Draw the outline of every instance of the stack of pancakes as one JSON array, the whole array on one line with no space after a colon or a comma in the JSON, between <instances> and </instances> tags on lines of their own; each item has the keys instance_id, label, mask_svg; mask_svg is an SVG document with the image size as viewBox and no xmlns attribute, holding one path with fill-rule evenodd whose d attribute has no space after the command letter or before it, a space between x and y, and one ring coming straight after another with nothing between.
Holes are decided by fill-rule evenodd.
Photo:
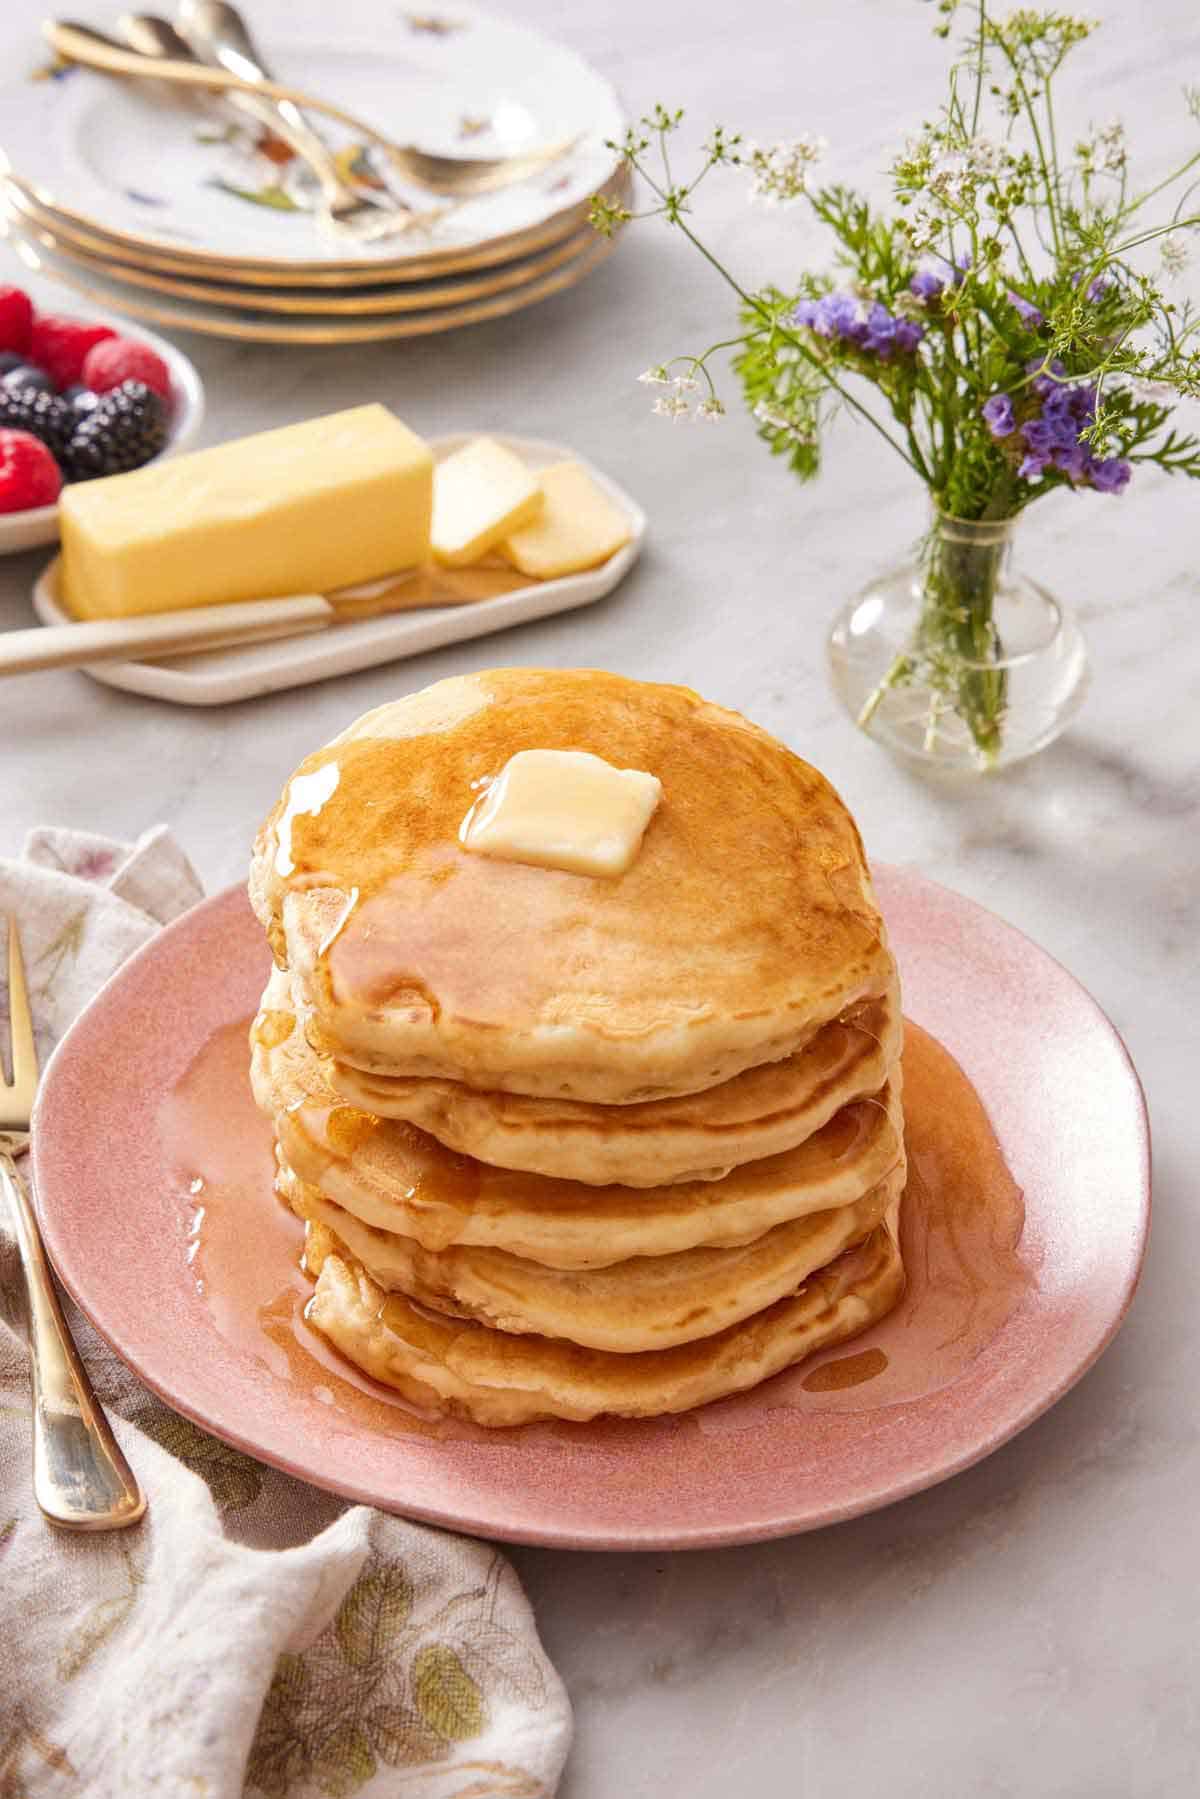
<instances>
[{"instance_id":1,"label":"stack of pancakes","mask_svg":"<svg viewBox=\"0 0 1200 1799\"><path fill-rule=\"evenodd\" d=\"M511 670L453 679L369 713L299 768L257 838L249 890L276 960L252 1033L253 1092L277 1133L280 1191L306 1222L306 1267L317 1279L309 1320L356 1365L413 1400L487 1424L676 1412L746 1387L866 1327L896 1303L904 1286L896 1223L905 1174L899 1059L902 1027L897 979L854 822L822 776L757 727L689 692L592 671ZM463 816L515 753L575 749L658 777L663 795L631 867L614 879L469 853L458 840Z\"/></svg>"}]
</instances>

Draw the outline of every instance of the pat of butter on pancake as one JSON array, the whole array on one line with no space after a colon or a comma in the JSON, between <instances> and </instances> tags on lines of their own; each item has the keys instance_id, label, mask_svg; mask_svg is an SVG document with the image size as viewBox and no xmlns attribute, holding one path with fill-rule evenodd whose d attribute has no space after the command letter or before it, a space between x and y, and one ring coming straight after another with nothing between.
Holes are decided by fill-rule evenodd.
<instances>
[{"instance_id":1,"label":"pat of butter on pancake","mask_svg":"<svg viewBox=\"0 0 1200 1799\"><path fill-rule=\"evenodd\" d=\"M661 799L662 787L656 776L641 771L618 769L594 754L579 751L527 750L516 753L467 814L458 833L464 848L473 853L591 876L612 879L625 873L637 856L646 829Z\"/></svg>"},{"instance_id":2,"label":"pat of butter on pancake","mask_svg":"<svg viewBox=\"0 0 1200 1799\"><path fill-rule=\"evenodd\" d=\"M369 581L424 562L428 552L433 474L433 458L426 444L380 404L370 404L243 438L133 471L67 487L61 500L62 592L69 611L78 618L118 617L331 589Z\"/></svg>"},{"instance_id":3,"label":"pat of butter on pancake","mask_svg":"<svg viewBox=\"0 0 1200 1799\"><path fill-rule=\"evenodd\" d=\"M465 566L478 560L514 530L530 521L542 507L542 491L537 479L520 458L492 439L479 437L438 464L434 473L431 545L435 559L448 566Z\"/></svg>"}]
</instances>

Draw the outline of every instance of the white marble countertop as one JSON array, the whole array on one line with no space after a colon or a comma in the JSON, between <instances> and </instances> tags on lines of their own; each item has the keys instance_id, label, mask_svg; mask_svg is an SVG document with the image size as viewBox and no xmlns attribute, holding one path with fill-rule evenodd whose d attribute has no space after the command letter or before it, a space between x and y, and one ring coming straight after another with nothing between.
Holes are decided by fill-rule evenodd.
<instances>
[{"instance_id":1,"label":"white marble countertop","mask_svg":"<svg viewBox=\"0 0 1200 1799\"><path fill-rule=\"evenodd\" d=\"M635 492L651 516L651 542L635 576L598 607L394 666L213 712L176 709L60 673L6 682L0 702L0 853L15 852L28 825L51 820L130 837L159 820L170 822L212 888L242 877L252 832L296 760L363 709L450 672L500 662L588 664L688 683L758 719L823 768L851 804L874 856L916 865L1026 929L1086 983L1127 1039L1150 1096L1156 1140L1156 1237L1134 1312L1101 1363L1053 1412L992 1458L935 1491L845 1526L758 1548L647 1558L516 1551L548 1644L576 1702L578 1733L564 1799L731 1799L735 1795L962 1799L962 1795L1126 1799L1194 1793L1200 1756L1196 1501L1200 1478L1197 1400L1200 1118L1194 1089L1200 924L1200 654L1196 490L1143 475L1123 500L1052 498L1024 526L1024 558L1081 616L1094 660L1093 692L1074 730L1041 758L983 784L937 785L901 768L854 731L833 700L822 663L826 623L844 596L900 549L922 514L903 470L859 430L839 433L819 484L799 488L734 415L721 430L679 430L651 417L639 369L724 334L726 293L680 241L647 225L582 287L521 316L410 345L291 351L183 339L208 384L207 441L379 397L424 433L493 426L573 443ZM521 0L520 13L558 29L611 75L637 110L661 99L765 140L807 128L829 136L836 172L863 179L940 97L944 47L930 37L933 10L890 0L768 0L744 16L673 1L598 0L567 15L548 0ZM1086 110L1100 123L1119 110L1157 169L1190 130L1177 87L1200 76L1200 22L1187 0L1104 1L1110 24L1080 56ZM745 209L737 179L715 182L703 216L757 277L812 246L799 226ZM0 629L31 623L28 590L42 555L0 564ZM18 278L0 249L0 279Z\"/></svg>"}]
</instances>

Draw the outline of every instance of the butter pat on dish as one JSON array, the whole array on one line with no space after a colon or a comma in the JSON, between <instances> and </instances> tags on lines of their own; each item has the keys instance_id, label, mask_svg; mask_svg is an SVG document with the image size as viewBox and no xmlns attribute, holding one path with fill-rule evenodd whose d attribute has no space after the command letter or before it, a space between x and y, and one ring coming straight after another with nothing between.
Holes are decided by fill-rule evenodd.
<instances>
[{"instance_id":1,"label":"butter pat on dish","mask_svg":"<svg viewBox=\"0 0 1200 1799\"><path fill-rule=\"evenodd\" d=\"M631 539L632 531L628 517L611 502L578 462L562 462L539 471L543 494L543 507L533 519L510 534L501 545L501 553L512 566L529 577L544 580L560 578L600 565Z\"/></svg>"},{"instance_id":2,"label":"butter pat on dish","mask_svg":"<svg viewBox=\"0 0 1200 1799\"><path fill-rule=\"evenodd\" d=\"M331 589L365 582L421 564L428 556L434 464L427 445L381 404L370 404L254 435L121 475L71 485L61 500L62 592L67 608L78 618L119 617Z\"/></svg>"},{"instance_id":3,"label":"butter pat on dish","mask_svg":"<svg viewBox=\"0 0 1200 1799\"><path fill-rule=\"evenodd\" d=\"M490 438L475 439L435 467L431 541L434 558L448 566L465 566L477 561L517 529L536 517L542 506L542 490L538 479L518 456Z\"/></svg>"}]
</instances>

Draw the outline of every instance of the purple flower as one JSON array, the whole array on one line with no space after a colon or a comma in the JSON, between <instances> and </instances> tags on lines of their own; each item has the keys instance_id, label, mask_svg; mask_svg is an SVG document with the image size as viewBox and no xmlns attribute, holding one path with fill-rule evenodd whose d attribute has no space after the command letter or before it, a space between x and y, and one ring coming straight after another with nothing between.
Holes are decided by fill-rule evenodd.
<instances>
[{"instance_id":1,"label":"purple flower","mask_svg":"<svg viewBox=\"0 0 1200 1799\"><path fill-rule=\"evenodd\" d=\"M887 361L896 349L907 353L914 350L925 334L925 326L906 320L899 320L879 301L872 302L864 319L859 299L848 293L831 293L816 301L805 299L799 301L791 316L793 324L813 330L822 337L859 347Z\"/></svg>"},{"instance_id":2,"label":"purple flower","mask_svg":"<svg viewBox=\"0 0 1200 1799\"><path fill-rule=\"evenodd\" d=\"M869 309L866 321L863 348L876 354L883 360L889 359L895 346L896 319L880 301L874 301Z\"/></svg>"},{"instance_id":3,"label":"purple flower","mask_svg":"<svg viewBox=\"0 0 1200 1799\"><path fill-rule=\"evenodd\" d=\"M1042 415L1051 419L1062 419L1072 417L1077 409L1077 402L1072 399L1072 391L1067 385L1047 382L1041 388L1036 380L1032 385L1035 392L1039 393L1042 400Z\"/></svg>"},{"instance_id":4,"label":"purple flower","mask_svg":"<svg viewBox=\"0 0 1200 1799\"><path fill-rule=\"evenodd\" d=\"M1069 411L1062 411L1052 417L1047 410L1041 417L1029 420L1022 426L1021 435L1028 451L1044 465L1052 465L1068 476L1073 483L1078 483L1087 471L1089 453L1080 440L1080 423Z\"/></svg>"},{"instance_id":5,"label":"purple flower","mask_svg":"<svg viewBox=\"0 0 1200 1799\"><path fill-rule=\"evenodd\" d=\"M1057 422L1042 417L1028 420L1021 429L1022 440L1029 450L1049 458L1062 442ZM1078 433L1072 433L1072 442Z\"/></svg>"},{"instance_id":6,"label":"purple flower","mask_svg":"<svg viewBox=\"0 0 1200 1799\"><path fill-rule=\"evenodd\" d=\"M1014 308L1027 328L1033 330L1040 326L1044 321L1043 315L1037 306L1012 290L1008 290L1007 298L1009 302Z\"/></svg>"},{"instance_id":7,"label":"purple flower","mask_svg":"<svg viewBox=\"0 0 1200 1799\"><path fill-rule=\"evenodd\" d=\"M865 332L865 327L859 316L858 302L851 294L835 293L824 296L818 304L813 328L821 335L827 338L837 337L852 343L861 342Z\"/></svg>"},{"instance_id":8,"label":"purple flower","mask_svg":"<svg viewBox=\"0 0 1200 1799\"><path fill-rule=\"evenodd\" d=\"M940 295L945 286L945 281L930 270L920 270L915 273L909 282L910 292L926 303Z\"/></svg>"},{"instance_id":9,"label":"purple flower","mask_svg":"<svg viewBox=\"0 0 1200 1799\"><path fill-rule=\"evenodd\" d=\"M1105 493L1122 493L1129 482L1132 474L1131 464L1126 460L1116 457L1093 461L1090 472L1092 486L1098 491Z\"/></svg>"},{"instance_id":10,"label":"purple flower","mask_svg":"<svg viewBox=\"0 0 1200 1799\"><path fill-rule=\"evenodd\" d=\"M902 352L908 353L914 351L925 334L925 327L919 323L906 319L901 319L896 322L895 333L895 343Z\"/></svg>"},{"instance_id":11,"label":"purple flower","mask_svg":"<svg viewBox=\"0 0 1200 1799\"><path fill-rule=\"evenodd\" d=\"M1093 465L1093 459L1087 446L1077 440L1073 445L1060 445L1054 450L1053 460L1054 466L1067 476L1073 485L1079 485L1090 472Z\"/></svg>"},{"instance_id":12,"label":"purple flower","mask_svg":"<svg viewBox=\"0 0 1200 1799\"><path fill-rule=\"evenodd\" d=\"M982 415L993 438L1001 438L1009 435L1016 429L1011 397L1005 393L996 393L987 400L982 409Z\"/></svg>"},{"instance_id":13,"label":"purple flower","mask_svg":"<svg viewBox=\"0 0 1200 1799\"><path fill-rule=\"evenodd\" d=\"M1039 479L1050 467L1062 474L1075 486L1090 484L1105 492L1121 492L1131 477L1130 465L1117 458L1097 460L1084 437L1096 418L1097 390L1093 383L1053 381L1048 372L1036 376L1030 386L1042 401L1040 415L1026 420L1019 429L1025 453L1017 471L1022 479ZM1050 366L1054 374L1064 374L1062 364L1056 361ZM1030 371L1044 366L1037 358L1026 365Z\"/></svg>"}]
</instances>

